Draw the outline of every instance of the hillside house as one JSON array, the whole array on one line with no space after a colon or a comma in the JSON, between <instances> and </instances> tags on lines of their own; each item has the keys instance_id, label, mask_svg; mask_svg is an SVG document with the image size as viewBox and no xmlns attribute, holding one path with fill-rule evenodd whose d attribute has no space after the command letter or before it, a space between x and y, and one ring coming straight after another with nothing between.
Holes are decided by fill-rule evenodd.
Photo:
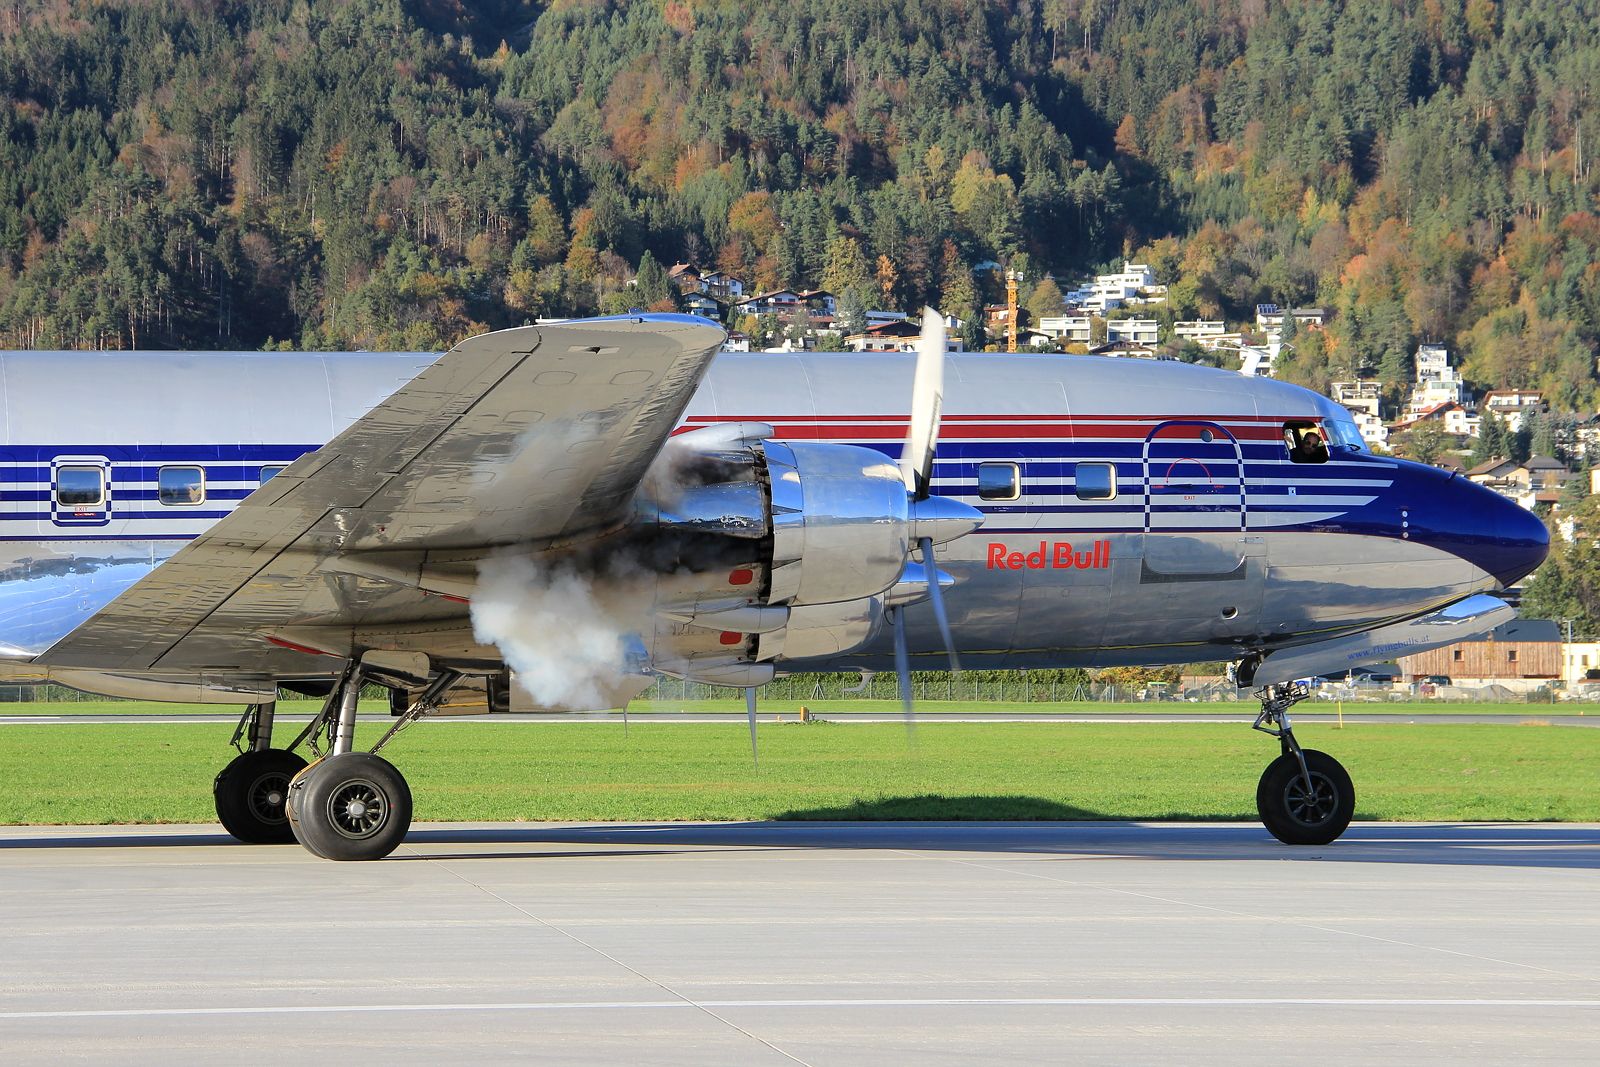
<instances>
[{"instance_id":1,"label":"hillside house","mask_svg":"<svg viewBox=\"0 0 1600 1067\"><path fill-rule=\"evenodd\" d=\"M806 306L797 291L790 289L781 289L754 295L738 303L736 308L742 315L783 314Z\"/></svg>"},{"instance_id":2,"label":"hillside house","mask_svg":"<svg viewBox=\"0 0 1600 1067\"><path fill-rule=\"evenodd\" d=\"M1355 381L1333 382L1330 386L1330 396L1335 401L1353 412L1364 412L1374 417L1381 417L1382 383L1376 380L1357 380Z\"/></svg>"},{"instance_id":3,"label":"hillside house","mask_svg":"<svg viewBox=\"0 0 1600 1067\"><path fill-rule=\"evenodd\" d=\"M1277 333L1281 331L1286 311L1274 303L1256 304L1256 324L1258 329L1268 333ZM1316 329L1322 329L1329 314L1327 308L1315 307L1289 309L1288 314L1292 315L1298 327Z\"/></svg>"},{"instance_id":4,"label":"hillside house","mask_svg":"<svg viewBox=\"0 0 1600 1067\"><path fill-rule=\"evenodd\" d=\"M1534 455L1522 464L1504 459L1489 460L1469 470L1466 475L1472 481L1491 489L1531 510L1538 504L1556 503L1560 489L1572 476L1563 463L1548 456Z\"/></svg>"},{"instance_id":5,"label":"hillside house","mask_svg":"<svg viewBox=\"0 0 1600 1067\"><path fill-rule=\"evenodd\" d=\"M823 290L804 290L797 294L800 301L810 310L831 319L837 316L837 301L835 296L830 292Z\"/></svg>"},{"instance_id":6,"label":"hillside house","mask_svg":"<svg viewBox=\"0 0 1600 1067\"><path fill-rule=\"evenodd\" d=\"M720 270L703 271L691 263L679 263L668 269L668 276L684 294L694 292L708 295L726 303L737 302L744 297L744 284L741 279Z\"/></svg>"},{"instance_id":7,"label":"hillside house","mask_svg":"<svg viewBox=\"0 0 1600 1067\"><path fill-rule=\"evenodd\" d=\"M1090 316L1046 316L1041 318L1038 327L1040 331L1063 343L1075 343L1087 345L1092 341L1092 324Z\"/></svg>"},{"instance_id":8,"label":"hillside house","mask_svg":"<svg viewBox=\"0 0 1600 1067\"><path fill-rule=\"evenodd\" d=\"M1108 320L1106 324L1106 337L1108 343L1123 342L1152 347L1159 345L1159 322L1154 319L1129 318L1117 320Z\"/></svg>"},{"instance_id":9,"label":"hillside house","mask_svg":"<svg viewBox=\"0 0 1600 1067\"><path fill-rule=\"evenodd\" d=\"M1166 300L1166 285L1157 285L1150 266L1125 261L1123 271L1096 276L1092 281L1083 281L1064 295L1064 302L1070 308L1077 308L1101 314L1129 303L1157 304Z\"/></svg>"},{"instance_id":10,"label":"hillside house","mask_svg":"<svg viewBox=\"0 0 1600 1067\"><path fill-rule=\"evenodd\" d=\"M1507 427L1514 432L1521 429L1524 419L1529 415L1546 413L1548 406L1539 390L1494 390L1484 394L1479 410L1484 416L1495 415L1506 423Z\"/></svg>"},{"instance_id":11,"label":"hillside house","mask_svg":"<svg viewBox=\"0 0 1600 1067\"><path fill-rule=\"evenodd\" d=\"M1419 345L1415 355L1415 378L1408 410L1414 414L1442 403L1453 402L1464 405L1466 401L1465 383L1450 362L1448 349L1444 345L1424 343Z\"/></svg>"},{"instance_id":12,"label":"hillside house","mask_svg":"<svg viewBox=\"0 0 1600 1067\"><path fill-rule=\"evenodd\" d=\"M864 332L843 338L843 342L850 351L861 352L908 352L915 351L916 342L920 336L920 325L903 319L869 326ZM957 353L964 351L964 345L958 333L949 331L946 338L946 352Z\"/></svg>"},{"instance_id":13,"label":"hillside house","mask_svg":"<svg viewBox=\"0 0 1600 1067\"><path fill-rule=\"evenodd\" d=\"M727 322L727 307L724 303L705 293L694 291L682 297L682 306L687 313L696 314L720 323Z\"/></svg>"},{"instance_id":14,"label":"hillside house","mask_svg":"<svg viewBox=\"0 0 1600 1067\"><path fill-rule=\"evenodd\" d=\"M1191 340L1204 346L1206 339L1221 337L1226 331L1224 322L1220 320L1182 320L1174 322L1173 329L1174 337L1181 340Z\"/></svg>"}]
</instances>

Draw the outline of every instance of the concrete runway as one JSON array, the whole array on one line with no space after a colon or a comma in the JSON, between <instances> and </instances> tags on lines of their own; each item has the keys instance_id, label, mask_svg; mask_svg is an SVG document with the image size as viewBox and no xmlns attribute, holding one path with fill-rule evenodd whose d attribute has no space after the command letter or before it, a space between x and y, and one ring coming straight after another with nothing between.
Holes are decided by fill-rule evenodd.
<instances>
[{"instance_id":1,"label":"concrete runway","mask_svg":"<svg viewBox=\"0 0 1600 1067\"><path fill-rule=\"evenodd\" d=\"M917 1064L1141 1062L1593 1062L1600 1033L1600 825L1359 825L1326 849L1286 849L1255 826L1226 824L797 824L420 826L389 861L349 866L315 860L297 847L238 846L208 827L0 828L0 1062L252 1062L310 1056L409 1062L522 1059L565 1064Z\"/></svg>"}]
</instances>

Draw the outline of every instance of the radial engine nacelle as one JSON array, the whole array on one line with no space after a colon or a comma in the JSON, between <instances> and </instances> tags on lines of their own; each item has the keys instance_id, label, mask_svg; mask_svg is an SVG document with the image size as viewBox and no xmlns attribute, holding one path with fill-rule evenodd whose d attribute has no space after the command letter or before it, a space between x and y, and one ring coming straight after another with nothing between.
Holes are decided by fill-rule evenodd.
<instances>
[{"instance_id":1,"label":"radial engine nacelle","mask_svg":"<svg viewBox=\"0 0 1600 1067\"><path fill-rule=\"evenodd\" d=\"M657 670L688 679L735 686L759 685L774 676L776 660L836 655L863 646L879 632L887 599L901 605L920 598L913 586L927 582L923 567L907 567L908 553L923 537L942 544L979 528L983 514L963 503L940 497L912 500L899 469L880 452L855 445L773 440L771 426L731 422L675 437L652 469L638 517L654 544L671 546L672 558L659 560L651 659Z\"/></svg>"}]
</instances>

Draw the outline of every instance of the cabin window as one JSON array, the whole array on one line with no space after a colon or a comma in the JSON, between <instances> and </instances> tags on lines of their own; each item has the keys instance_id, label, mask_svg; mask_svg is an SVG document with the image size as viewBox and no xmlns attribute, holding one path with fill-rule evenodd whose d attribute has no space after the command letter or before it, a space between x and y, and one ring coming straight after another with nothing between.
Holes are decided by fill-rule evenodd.
<instances>
[{"instance_id":1,"label":"cabin window","mask_svg":"<svg viewBox=\"0 0 1600 1067\"><path fill-rule=\"evenodd\" d=\"M69 465L58 467L55 473L55 496L58 505L79 508L91 508L103 505L105 498L105 473L102 467Z\"/></svg>"},{"instance_id":2,"label":"cabin window","mask_svg":"<svg viewBox=\"0 0 1600 1067\"><path fill-rule=\"evenodd\" d=\"M978 469L978 494L981 500L1017 500L1020 496L1020 474L1018 465L1014 463L980 463Z\"/></svg>"},{"instance_id":3,"label":"cabin window","mask_svg":"<svg viewBox=\"0 0 1600 1067\"><path fill-rule=\"evenodd\" d=\"M1315 422L1306 421L1285 423L1283 430L1283 438L1292 461L1298 463L1323 463L1328 461L1329 454L1324 431Z\"/></svg>"},{"instance_id":4,"label":"cabin window","mask_svg":"<svg viewBox=\"0 0 1600 1067\"><path fill-rule=\"evenodd\" d=\"M199 466L164 466L158 470L158 500L160 504L171 506L195 506L205 503L204 471Z\"/></svg>"},{"instance_id":5,"label":"cabin window","mask_svg":"<svg viewBox=\"0 0 1600 1067\"><path fill-rule=\"evenodd\" d=\"M1079 463L1076 468L1076 496L1082 500L1108 500L1116 497L1115 469L1111 463Z\"/></svg>"},{"instance_id":6,"label":"cabin window","mask_svg":"<svg viewBox=\"0 0 1600 1067\"><path fill-rule=\"evenodd\" d=\"M287 464L280 464L276 465L265 465L260 468L259 484L264 484L272 478L286 469Z\"/></svg>"}]
</instances>

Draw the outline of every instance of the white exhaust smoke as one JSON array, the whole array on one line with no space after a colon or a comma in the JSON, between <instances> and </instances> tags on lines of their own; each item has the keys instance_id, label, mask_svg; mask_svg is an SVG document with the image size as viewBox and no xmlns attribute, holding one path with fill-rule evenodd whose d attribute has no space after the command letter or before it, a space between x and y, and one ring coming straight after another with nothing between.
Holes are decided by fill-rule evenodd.
<instances>
[{"instance_id":1,"label":"white exhaust smoke","mask_svg":"<svg viewBox=\"0 0 1600 1067\"><path fill-rule=\"evenodd\" d=\"M568 565L545 566L523 555L493 555L480 563L477 589L470 606L475 639L497 646L519 684L538 706L552 709L597 710L614 707L625 676L639 673L628 666L631 637L649 625L653 594L645 575L611 575L600 577L580 574Z\"/></svg>"}]
</instances>

